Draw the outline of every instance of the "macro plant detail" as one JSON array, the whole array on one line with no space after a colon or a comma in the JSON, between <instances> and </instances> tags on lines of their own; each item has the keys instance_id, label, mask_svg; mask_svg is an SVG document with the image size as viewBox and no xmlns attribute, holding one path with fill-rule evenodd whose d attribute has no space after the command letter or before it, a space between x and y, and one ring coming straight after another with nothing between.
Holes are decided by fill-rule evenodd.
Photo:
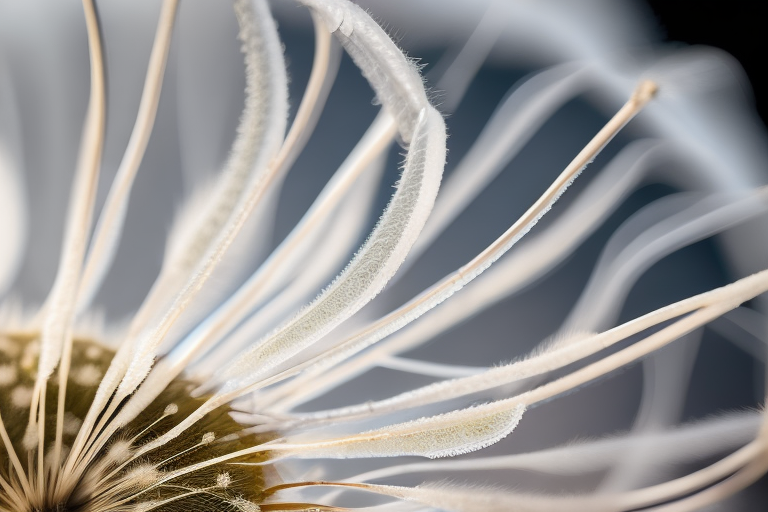
<instances>
[{"instance_id":1,"label":"macro plant detail","mask_svg":"<svg viewBox=\"0 0 768 512\"><path fill-rule=\"evenodd\" d=\"M435 86L426 85L420 69L365 10L346 0L297 0L311 15L315 40L312 68L301 100L292 108L284 49L267 0L234 0L244 71L245 101L230 150L219 169L196 187L176 214L154 282L126 324L112 331L87 325L119 254L143 161L156 126L177 21L185 6L177 0L162 1L134 125L104 198L99 195L108 138L108 48L94 0L82 0L89 58L89 96L55 278L40 307L21 309L7 297L23 263L29 211L24 196L21 134L7 62L0 60L3 123L0 141L0 233L6 244L0 262L0 424L0 511L116 511L233 510L237 511L442 510L465 512L497 510L692 511L736 494L768 471L768 428L762 411L732 413L700 422L643 429L642 424L625 435L516 454L400 463L402 457L446 459L498 446L539 407L626 367L694 335L721 316L746 330L760 320L760 297L768 288L768 270L746 273L734 282L619 321L619 310L633 285L650 266L675 250L757 220L765 213L766 190L742 177L765 164L763 153L748 154L688 116L690 93L718 87L728 66L714 54L690 52L648 59L642 70L620 73L605 63L573 60L528 75L505 96L462 160L442 179L451 141L442 112L460 105L477 70L503 32L502 22L509 13L536 18L536 6L492 1L462 49L446 60ZM672 183L701 182L699 195L672 194L636 214L608 241L569 316L527 356L488 367L427 362L402 355L528 286L560 265L632 194L660 161L689 161L683 175L664 176ZM513 222L453 272L393 307L403 276L560 108L592 88L600 92L613 112ZM313 135L335 81L343 50L370 86L380 112L294 227L268 254L261 255L276 220L281 189ZM413 474L474 476L490 470L531 470L564 476L606 471L608 485L569 495L520 490L514 481L502 489L429 480L417 486L387 484L387 479ZM337 407L304 408L378 366L431 379L381 399L360 398ZM399 178L375 225L366 225L393 145L402 148ZM655 468L717 456L713 463L654 482ZM378 467L346 475L335 459L384 460ZM691 365L676 355L648 383ZM638 415L658 419L669 400L642 407ZM745 167L736 186L727 180L729 167ZM752 354L764 362L764 332ZM630 472L619 454L641 461ZM587 184L567 191L584 172ZM726 129L743 134L738 120Z\"/></svg>"}]
</instances>

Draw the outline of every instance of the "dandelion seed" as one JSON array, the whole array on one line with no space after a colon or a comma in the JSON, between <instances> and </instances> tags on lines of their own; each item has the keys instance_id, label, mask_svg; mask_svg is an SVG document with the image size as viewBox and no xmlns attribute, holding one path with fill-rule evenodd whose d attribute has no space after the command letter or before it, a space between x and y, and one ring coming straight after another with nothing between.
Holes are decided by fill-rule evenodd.
<instances>
[{"instance_id":1,"label":"dandelion seed","mask_svg":"<svg viewBox=\"0 0 768 512\"><path fill-rule=\"evenodd\" d=\"M672 252L722 232L744 245L744 223L765 224L768 196L764 182L764 138L729 105L727 129L712 120L711 90L732 87L722 56L696 50L650 60L644 69L628 72L603 53L609 38L585 13L555 2L491 2L458 53L447 52L426 83L420 68L363 9L347 0L297 0L311 20L315 36L314 57L304 93L293 113L284 47L266 0L235 0L229 23L237 26L246 95L230 152L179 210L153 283L123 329L101 333L88 318L121 266L121 254L131 242L131 212L145 208L139 199L154 137L167 138L166 74L174 74L183 165L214 167L195 155L225 137L220 119L230 98L225 94L205 95L183 55L185 9L212 9L198 38L217 37L218 9L165 0L155 13L156 32L146 66L146 77L122 158L114 159L110 109L122 110L121 80L107 81L114 55L110 50L115 3L98 14L94 0L82 0L90 71L89 98L62 236L60 256L50 292L37 310L22 315L9 299L0 312L0 512L237 510L248 512L275 510L333 511L375 508L399 510L439 509L460 512L499 510L692 510L735 494L768 471L768 424L762 410L678 425L685 398L678 376L689 374L701 331L711 323L764 363L764 320L758 303L768 288L768 271L740 260L739 278L724 286L694 289L689 298L635 310L629 321L619 312L641 274ZM543 278L594 236L606 245L570 315L530 346L530 355L499 365L426 361L409 352ZM432 268L410 278L472 203L487 204L484 188L506 190L495 181L507 167L523 163L526 144L536 145L550 125L562 126L558 112L578 105L589 92L611 113L598 124L580 120L575 132L581 138L555 168L532 200L523 200L515 216L470 252L455 248L456 266L403 300L400 290L429 277ZM539 415L539 407L643 359L646 379L638 419L629 434L526 453L460 458L512 438L529 420L552 429ZM267 247L296 167L325 165L300 155L324 134L338 70L347 66L342 49L368 84L379 113L292 230L263 258L256 253ZM22 133L15 95L17 61L0 57L0 235L6 243L0 256L0 295L25 271L24 240L30 230L30 266L39 255L37 207L24 203ZM454 165L445 120L434 103L459 111L484 58L506 43L507 31L533 42L531 57L565 48L566 61L526 76L504 96L466 154ZM476 483L489 470L536 470L563 477L607 471L596 493L587 488L567 497L521 490L514 477L505 488L429 483L438 475L457 471ZM665 194L634 214L606 242L601 227L649 178L661 173L665 184L698 190L688 194ZM368 222L396 140L404 151L399 177L375 224ZM360 387L357 378L385 370L393 389ZM355 476L329 458L373 461ZM693 473L684 463L731 453ZM543 307L554 310L568 292L560 286ZM404 487L377 480L412 475L419 478ZM58 4L35 22L56 25ZM9 29L3 37L20 44L28 35ZM476 231L497 229L487 215ZM401 456L440 459L402 464ZM51 30L56 49L68 39ZM352 400L335 389L357 388ZM189 116L206 117L201 124L183 122ZM480 335L465 345L477 352ZM102 205L100 179L108 191Z\"/></svg>"},{"instance_id":2,"label":"dandelion seed","mask_svg":"<svg viewBox=\"0 0 768 512\"><path fill-rule=\"evenodd\" d=\"M131 482L136 488L141 489L148 487L156 483L161 478L161 474L154 467L147 465L143 465L137 467L126 474L126 480Z\"/></svg>"},{"instance_id":3,"label":"dandelion seed","mask_svg":"<svg viewBox=\"0 0 768 512\"><path fill-rule=\"evenodd\" d=\"M230 486L232 482L230 474L227 472L219 474L216 478L216 483L217 487L223 488L225 489Z\"/></svg>"}]
</instances>

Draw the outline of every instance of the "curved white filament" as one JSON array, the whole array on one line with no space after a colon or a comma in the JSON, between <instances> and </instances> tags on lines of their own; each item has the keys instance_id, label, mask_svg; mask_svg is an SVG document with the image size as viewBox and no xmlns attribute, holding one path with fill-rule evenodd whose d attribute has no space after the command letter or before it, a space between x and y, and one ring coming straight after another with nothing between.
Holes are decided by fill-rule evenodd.
<instances>
[{"instance_id":1,"label":"curved white filament","mask_svg":"<svg viewBox=\"0 0 768 512\"><path fill-rule=\"evenodd\" d=\"M153 128L162 86L164 73L170 47L172 30L178 4L178 0L169 0L164 2L149 63L143 91L135 124L125 152L95 229L84 266L82 281L78 295L77 312L82 312L88 308L111 264L115 255L124 223L129 195Z\"/></svg>"},{"instance_id":2,"label":"curved white filament","mask_svg":"<svg viewBox=\"0 0 768 512\"><path fill-rule=\"evenodd\" d=\"M350 477L347 481L361 482L413 473L444 471L488 471L516 469L566 475L577 475L592 471L599 471L609 468L628 453L643 450L654 454L652 467L663 467L715 455L746 443L754 437L760 422L760 414L755 412L743 412L685 425L668 430L616 436L586 441L580 441L533 452L468 459L413 463L379 469Z\"/></svg>"},{"instance_id":3,"label":"curved white filament","mask_svg":"<svg viewBox=\"0 0 768 512\"><path fill-rule=\"evenodd\" d=\"M433 213L409 256L409 261L415 261L419 256L471 202L507 165L535 134L538 129L567 101L581 93L589 83L588 68L571 65L560 65L537 74L513 88L499 106L483 129L470 150L446 180L436 203Z\"/></svg>"},{"instance_id":4,"label":"curved white filament","mask_svg":"<svg viewBox=\"0 0 768 512\"><path fill-rule=\"evenodd\" d=\"M618 315L619 308L624 302L624 298L638 278L655 262L678 249L721 232L763 213L768 209L768 188L764 187L752 193L730 194L713 194L702 199L684 210L672 215L668 214L660 221L643 230L642 215L638 214L636 222L630 221L617 231L606 246L586 287L564 324L563 329L599 329L611 324ZM652 216L654 204L646 208Z\"/></svg>"},{"instance_id":5,"label":"curved white filament","mask_svg":"<svg viewBox=\"0 0 768 512\"><path fill-rule=\"evenodd\" d=\"M280 398L279 409L283 410L316 397L376 365L379 360L415 347L508 296L534 280L560 261L579 243L596 228L637 184L650 166L665 154L664 146L655 141L637 141L621 151L560 216L545 231L534 234L448 301L428 313L423 319L394 334L357 358L345 361L330 371L325 370L343 359L332 354L292 381L262 397L267 405ZM359 345L357 349L361 350L368 345ZM355 354L348 353L345 358Z\"/></svg>"},{"instance_id":6,"label":"curved white filament","mask_svg":"<svg viewBox=\"0 0 768 512\"><path fill-rule=\"evenodd\" d=\"M268 164L276 154L283 139L287 113L287 81L279 38L265 2L261 0L243 0L236 4L249 84L241 127L223 178L211 204L217 206L210 210L202 228L194 231L188 223L171 243L166 262L172 262L166 278L177 284L181 278L188 281L176 296L170 309L164 309L159 322L137 334L142 334L135 343L123 343L118 351L100 385L95 398L76 440L67 463L70 472L83 455L80 451L116 388L119 396L125 397L139 385L151 368L159 345L175 321L198 293L275 177ZM175 287L166 282L162 272L155 286L160 295L151 293L134 320L133 328L137 329L151 316L157 316L155 309ZM103 418L107 419L123 399L117 398ZM191 278L185 274L194 269ZM242 179L247 185L243 191ZM97 450L100 442L92 446Z\"/></svg>"},{"instance_id":7,"label":"curved white filament","mask_svg":"<svg viewBox=\"0 0 768 512\"><path fill-rule=\"evenodd\" d=\"M90 75L91 88L65 228L58 271L51 291L43 307L43 318L40 335L41 341L40 355L30 411L30 419L24 443L27 450L37 447L37 485L41 488L45 477L44 467L45 417L47 380L59 364L56 428L53 456L55 475L61 457L64 408L72 345L72 327L76 311L76 299L82 275L82 269L92 218L103 149L106 112L106 93L104 59L97 12L93 0L82 0L88 35L88 44L91 68Z\"/></svg>"},{"instance_id":8,"label":"curved white filament","mask_svg":"<svg viewBox=\"0 0 768 512\"><path fill-rule=\"evenodd\" d=\"M290 437L283 442L269 445L269 449L275 451L278 457L317 458L351 458L370 457L421 456L432 458L450 457L478 450L494 444L511 433L522 418L525 408L522 404L511 409L496 411L489 414L481 412L479 408L469 408L389 426L379 429L334 439L302 443L292 443Z\"/></svg>"}]
</instances>

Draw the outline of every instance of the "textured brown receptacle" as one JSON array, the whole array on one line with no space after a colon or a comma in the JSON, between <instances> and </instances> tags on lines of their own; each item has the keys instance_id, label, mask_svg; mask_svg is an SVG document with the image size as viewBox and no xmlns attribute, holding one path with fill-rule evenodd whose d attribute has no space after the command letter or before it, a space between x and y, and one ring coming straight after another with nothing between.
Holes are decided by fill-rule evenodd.
<instances>
[{"instance_id":1,"label":"textured brown receptacle","mask_svg":"<svg viewBox=\"0 0 768 512\"><path fill-rule=\"evenodd\" d=\"M169 473L193 464L258 445L274 437L267 434L243 434L244 427L232 419L230 406L220 407L172 441L134 460L130 460L131 455L143 444L166 432L203 403L207 397L191 398L190 393L195 386L193 382L180 378L173 381L143 413L116 434L92 461L80 482L67 482L73 486L64 502L46 504L45 511L78 511L107 510L98 502L108 493L123 489L112 501L111 506L139 506L148 503L155 505L152 509L160 512L200 510L239 510L246 502L257 503L265 487L265 469L258 465L236 464L266 461L264 454L249 455L205 468L165 481ZM0 407L5 425L18 457L24 465L27 458L23 440L29 418L31 394L38 364L39 346L36 332L0 336ZM80 338L75 340L66 398L63 441L65 456L74 439L95 395L98 386L114 355L113 351L92 340ZM56 431L58 379L55 374L49 381L46 396L46 457L50 457ZM137 437L128 451L111 450L117 444ZM0 468L0 473L7 482L14 480L4 463ZM211 432L216 438L212 441L201 445L201 440ZM167 407L173 403L178 409L174 414L166 415ZM0 454L8 461L8 453L0 443Z\"/></svg>"}]
</instances>

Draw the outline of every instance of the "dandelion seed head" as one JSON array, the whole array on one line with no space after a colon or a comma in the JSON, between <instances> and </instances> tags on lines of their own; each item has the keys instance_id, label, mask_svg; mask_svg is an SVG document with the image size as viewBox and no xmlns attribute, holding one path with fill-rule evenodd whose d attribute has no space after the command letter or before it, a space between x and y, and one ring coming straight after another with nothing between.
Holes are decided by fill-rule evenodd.
<instances>
[{"instance_id":1,"label":"dandelion seed head","mask_svg":"<svg viewBox=\"0 0 768 512\"><path fill-rule=\"evenodd\" d=\"M192 398L188 392L190 381L177 380L146 409L144 414L118 431L114 440L96 454L79 477L62 480L66 491L61 498L47 497L44 506L62 507L68 510L101 510L106 497L115 502L127 500L139 507L148 507L159 511L170 510L161 503L177 495L179 486L197 490L184 501L189 507L194 504L226 507L227 501L237 494L254 499L265 485L260 467L240 465L223 472L224 464L214 464L175 478L172 485L165 486L158 484L165 476L188 466L201 463L260 443L259 439L267 440L269 436L254 436L243 433L243 427L232 419L225 408L220 408L199 426L150 453L137 458L136 454L147 442L168 431L174 424L173 418L180 413L189 414L208 397ZM19 383L8 393L0 394L0 408L4 424L13 445L28 450L36 449L38 442L38 430L29 427L27 422L32 396L33 374L22 367L27 347L11 356L0 352L0 367L14 369ZM46 450L44 461L46 469L67 457L77 437L101 379L85 379L74 370L69 376L69 385L74 394L64 410L62 451L57 455L52 448ZM100 345L97 351L92 350L95 340L75 339L72 359L102 376L115 353ZM153 496L162 498L141 504L144 490L159 485ZM209 486L212 480L223 493L214 498L201 491ZM46 398L50 409L56 405L55 387L50 386ZM241 457L242 462L258 463L264 460L263 454ZM53 446L54 429L46 429L46 446ZM34 343L29 337L10 337L21 345ZM229 434L217 443L214 431ZM36 499L33 495L30 499L34 505Z\"/></svg>"},{"instance_id":2,"label":"dandelion seed head","mask_svg":"<svg viewBox=\"0 0 768 512\"><path fill-rule=\"evenodd\" d=\"M674 428L643 405L631 435L522 454L446 460L498 444L538 411L534 406L568 394L654 353L768 291L768 269L614 326L634 279L670 252L768 213L768 187L748 191L740 161L729 162L723 174L718 155L743 153L739 135L723 142L705 121L680 131L688 111L715 89L731 89L734 81L715 52L680 53L639 70L615 64L613 36L593 36L592 3L491 2L463 48L432 68L407 55L365 9L347 0L297 0L310 12L315 32L314 59L304 95L298 103L288 102L288 58L267 0L235 0L230 35L244 73L244 103L228 156L181 208L169 231L156 279L121 329L107 336L99 314L91 311L126 245L133 245L127 213L136 207L134 179L152 165L143 161L157 117L158 132L169 124L160 105L175 93L162 88L167 66L174 77L180 161L221 134L196 142L187 133L209 101L224 111L221 90L213 95L185 70L184 49L170 50L185 38L175 34L180 9L210 8L162 0L134 127L119 166L112 162L113 104L125 100L107 95L112 39L101 24L114 6L82 1L89 62L89 97L67 215L62 216L62 250L49 295L23 322L11 304L0 308L0 510L27 512L339 510L349 490L456 512L521 507L528 509L636 510L698 498L736 484L720 496L738 491L745 474L768 472L766 429L757 430L758 414ZM644 185L682 140L693 160L708 162L694 189L739 189L721 197L718 190L697 203L674 195L666 203L635 215L611 237L570 317L532 351L501 366L424 361L407 353L543 278L599 233L627 198ZM405 270L425 252L481 193L507 167L524 167L521 149L560 122L558 113L598 95L606 117L570 156L514 219L443 277L402 303L395 291ZM322 136L342 50L366 81L379 113L294 228L266 255L253 249L270 248L290 169L325 165L297 160L309 139ZM484 59L504 42L509 19L534 44L530 55L557 63L513 84L466 154L442 178L448 153L446 121L434 104L436 89L455 116ZM489 468L546 470L562 475L605 470L605 490L566 499L474 485L399 487L368 482L405 474L461 470L473 477ZM27 213L15 168L25 160L12 148L27 128L5 141L5 124L14 122L17 103L0 54L0 236L5 242L24 239ZM744 443L744 468L727 466L727 458L669 485L642 487L653 468L643 447L656 458L678 462L707 457ZM380 369L438 380L383 399L372 400L358 383ZM359 475L343 474L355 464L324 464L323 459L382 459L420 456L435 461L387 465ZM24 255L23 242L0 252L0 299ZM360 402L322 410L323 398L345 384L359 392ZM691 372L674 354L648 377L643 403L675 365ZM373 210L379 182L395 183L391 199L378 215ZM629 471L617 456L641 451L640 466ZM117 170L102 203L102 167ZM752 134L735 115L727 131ZM589 176L572 201L570 187L582 173ZM441 10L478 8L468 2L440 5ZM399 142L403 157L399 166L387 156ZM465 343L472 353L481 340L474 333ZM580 117L577 130L579 137L592 130ZM664 185L690 184L676 176ZM553 157L561 143L547 142ZM684 401L673 389L668 402ZM495 226L495 213L480 228ZM505 337L524 337L515 327Z\"/></svg>"}]
</instances>

